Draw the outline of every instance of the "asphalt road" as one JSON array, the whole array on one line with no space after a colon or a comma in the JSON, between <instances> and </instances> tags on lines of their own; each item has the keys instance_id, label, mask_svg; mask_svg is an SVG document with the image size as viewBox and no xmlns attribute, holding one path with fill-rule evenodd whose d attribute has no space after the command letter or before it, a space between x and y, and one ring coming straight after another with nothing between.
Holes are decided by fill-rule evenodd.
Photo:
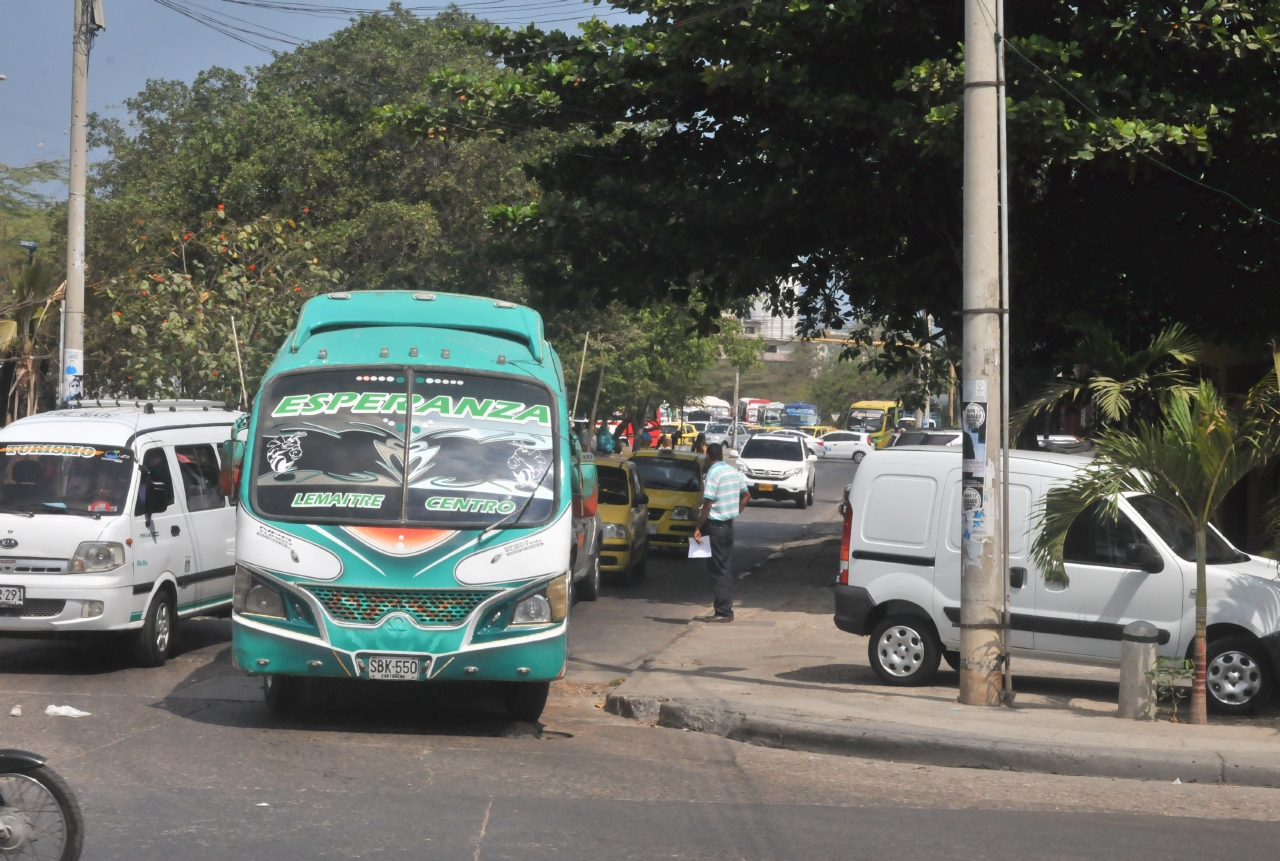
<instances>
[{"instance_id":1,"label":"asphalt road","mask_svg":"<svg viewBox=\"0 0 1280 861\"><path fill-rule=\"evenodd\" d=\"M570 677L556 686L541 730L504 719L494 691L480 686L424 688L394 684L332 687L304 720L280 721L267 714L255 685L229 667L227 621L201 619L183 626L179 655L160 671L130 668L106 651L60 643L0 640L0 713L6 745L42 751L75 786L87 816L86 859L258 859L375 858L486 859L883 859L1197 859L1273 857L1280 833L1277 791L935 768L750 747L709 735L648 727L606 714L599 708L609 680L619 678L679 633L686 619L705 610L710 595L700 563L665 557L654 561L650 578L628 590L608 586L599 600L573 609ZM823 463L816 507L803 512L772 503L754 506L743 516L737 567L745 573L777 544L827 530L850 466ZM69 704L92 713L83 719L45 716L47 704ZM23 717L3 717L18 703Z\"/></svg>"}]
</instances>

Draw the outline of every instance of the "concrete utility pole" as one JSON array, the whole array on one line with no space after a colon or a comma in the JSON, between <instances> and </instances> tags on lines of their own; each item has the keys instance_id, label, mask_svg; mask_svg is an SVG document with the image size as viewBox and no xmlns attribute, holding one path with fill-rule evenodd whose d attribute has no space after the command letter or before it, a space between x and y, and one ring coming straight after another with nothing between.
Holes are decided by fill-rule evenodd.
<instances>
[{"instance_id":1,"label":"concrete utility pole","mask_svg":"<svg viewBox=\"0 0 1280 861\"><path fill-rule=\"evenodd\" d=\"M66 296L64 308L64 340L61 359L60 405L80 398L82 394L84 363L83 359L85 194L87 159L87 85L89 52L96 32L105 28L101 0L72 0L74 7L74 21L68 212Z\"/></svg>"},{"instance_id":2,"label":"concrete utility pole","mask_svg":"<svg viewBox=\"0 0 1280 861\"><path fill-rule=\"evenodd\" d=\"M962 424L967 436L964 441L962 526L960 703L997 706L1001 703L1004 576L1002 569L1003 519L1001 485L1002 457L998 451L988 453L988 437L998 447L1001 434L997 431L1003 412L1001 374L1002 303L999 150L1000 86L998 57L996 0L965 0L965 49L963 241L963 341Z\"/></svg>"},{"instance_id":3,"label":"concrete utility pole","mask_svg":"<svg viewBox=\"0 0 1280 861\"><path fill-rule=\"evenodd\" d=\"M738 417L738 411L740 380L740 369L735 367L735 379L733 401L731 409L731 447L736 451L738 448L738 435L737 431L739 418Z\"/></svg>"}]
</instances>

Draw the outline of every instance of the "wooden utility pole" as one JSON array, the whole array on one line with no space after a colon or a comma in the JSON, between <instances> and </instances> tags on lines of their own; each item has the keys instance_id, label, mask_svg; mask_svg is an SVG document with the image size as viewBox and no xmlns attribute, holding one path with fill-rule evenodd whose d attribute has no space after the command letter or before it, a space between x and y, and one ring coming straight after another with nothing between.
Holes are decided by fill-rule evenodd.
<instances>
[{"instance_id":1,"label":"wooden utility pole","mask_svg":"<svg viewBox=\"0 0 1280 861\"><path fill-rule=\"evenodd\" d=\"M1001 704L1004 607L1002 468L998 429L1004 410L1002 394L1002 303L999 144L1002 82L999 78L996 0L965 0L965 58L963 207L963 366L961 422L964 432L960 640L961 644L960 703L995 706Z\"/></svg>"}]
</instances>

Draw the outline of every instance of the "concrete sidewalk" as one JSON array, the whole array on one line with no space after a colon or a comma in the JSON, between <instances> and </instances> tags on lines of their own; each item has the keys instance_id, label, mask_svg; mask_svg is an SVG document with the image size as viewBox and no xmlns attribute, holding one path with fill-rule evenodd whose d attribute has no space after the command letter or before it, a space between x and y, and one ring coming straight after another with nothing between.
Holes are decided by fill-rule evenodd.
<instances>
[{"instance_id":1,"label":"concrete sidewalk","mask_svg":"<svg viewBox=\"0 0 1280 861\"><path fill-rule=\"evenodd\" d=\"M1095 776L1280 787L1280 721L1273 714L1251 719L1212 719L1208 728L1183 723L1122 721L1114 717L1118 683L1117 670L1044 662L1014 660L1016 704L1011 710L968 707L957 704L958 675L943 664L933 687L895 688L880 685L866 661L867 640L838 631L833 624L831 583L837 570L838 539L821 536L828 524L815 524L815 537L791 543L741 579L733 624L692 623L665 649L634 672L607 698L606 709L622 716L669 727L713 733L752 744L938 765Z\"/></svg>"}]
</instances>

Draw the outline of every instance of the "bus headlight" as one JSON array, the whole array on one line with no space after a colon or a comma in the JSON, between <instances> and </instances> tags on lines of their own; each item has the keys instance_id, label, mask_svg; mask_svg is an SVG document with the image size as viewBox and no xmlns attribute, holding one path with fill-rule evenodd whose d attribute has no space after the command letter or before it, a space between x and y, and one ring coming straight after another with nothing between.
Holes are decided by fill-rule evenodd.
<instances>
[{"instance_id":1,"label":"bus headlight","mask_svg":"<svg viewBox=\"0 0 1280 861\"><path fill-rule=\"evenodd\" d=\"M125 561L124 545L114 542L82 542L78 546L69 563L68 572L72 574L89 573L101 573L113 570L123 565Z\"/></svg>"},{"instance_id":2,"label":"bus headlight","mask_svg":"<svg viewBox=\"0 0 1280 861\"><path fill-rule=\"evenodd\" d=\"M547 597L541 593L534 593L516 604L512 620L512 625L527 624L545 624L551 622L551 605Z\"/></svg>"},{"instance_id":3,"label":"bus headlight","mask_svg":"<svg viewBox=\"0 0 1280 861\"><path fill-rule=\"evenodd\" d=\"M233 611L237 613L286 618L284 598L280 591L259 578L253 576L252 572L242 566L237 566L233 590Z\"/></svg>"}]
</instances>

